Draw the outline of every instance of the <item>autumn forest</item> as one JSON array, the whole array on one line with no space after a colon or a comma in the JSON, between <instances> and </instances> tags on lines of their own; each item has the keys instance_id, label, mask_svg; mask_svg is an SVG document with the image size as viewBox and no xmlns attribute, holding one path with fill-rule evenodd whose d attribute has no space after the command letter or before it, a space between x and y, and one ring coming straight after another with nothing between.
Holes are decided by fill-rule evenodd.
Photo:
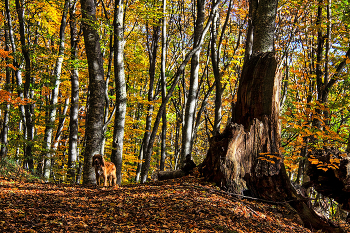
<instances>
[{"instance_id":1,"label":"autumn forest","mask_svg":"<svg viewBox=\"0 0 350 233\"><path fill-rule=\"evenodd\" d=\"M145 183L162 171L177 171L186 164L186 155L190 155L202 177L230 192L237 193L249 190L254 197L277 201L294 200L291 205L310 229L319 226L329 232L333 230L314 214L314 210L300 196L313 199L312 204L327 203L321 212L331 218L337 213L337 207L350 211L350 197L348 161L350 150L350 2L346 0L243 0L192 0L1 0L0 29L0 158L8 164L15 164L25 171L47 182L90 185L96 183L92 160L93 155L100 154L116 165L116 184Z\"/></svg>"}]
</instances>

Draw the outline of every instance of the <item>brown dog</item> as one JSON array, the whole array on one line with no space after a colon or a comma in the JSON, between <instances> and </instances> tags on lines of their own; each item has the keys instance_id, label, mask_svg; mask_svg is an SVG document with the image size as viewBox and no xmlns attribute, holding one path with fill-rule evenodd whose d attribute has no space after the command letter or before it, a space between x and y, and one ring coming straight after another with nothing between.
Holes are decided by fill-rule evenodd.
<instances>
[{"instance_id":1,"label":"brown dog","mask_svg":"<svg viewBox=\"0 0 350 233\"><path fill-rule=\"evenodd\" d=\"M100 178L102 177L104 180L104 186L107 186L107 180L109 185L110 186L115 186L116 184L116 168L113 162L105 162L103 155L99 154L95 154L92 159L92 165L95 169L96 179L97 185L100 185Z\"/></svg>"}]
</instances>

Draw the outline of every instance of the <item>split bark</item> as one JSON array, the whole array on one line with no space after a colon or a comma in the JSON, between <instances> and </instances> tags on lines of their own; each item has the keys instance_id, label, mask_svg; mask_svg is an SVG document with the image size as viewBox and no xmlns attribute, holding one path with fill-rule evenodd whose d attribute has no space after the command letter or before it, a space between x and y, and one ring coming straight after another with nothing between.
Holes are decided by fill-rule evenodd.
<instances>
[{"instance_id":1,"label":"split bark","mask_svg":"<svg viewBox=\"0 0 350 233\"><path fill-rule=\"evenodd\" d=\"M281 73L277 70L277 63L274 55L271 51L270 53L260 53L251 57L244 65L238 91L238 97L233 116L233 122L227 126L223 133L210 139L210 148L201 168L201 172L207 179L215 182L223 188L236 193L240 193L245 189L249 189L254 196L263 199L282 202L287 202L298 212L306 227L314 229L320 229L330 232L341 232L340 228L335 228L318 216L313 210L308 207L306 199L298 194L292 186L287 176L280 151L280 138L279 107Z\"/></svg>"}]
</instances>

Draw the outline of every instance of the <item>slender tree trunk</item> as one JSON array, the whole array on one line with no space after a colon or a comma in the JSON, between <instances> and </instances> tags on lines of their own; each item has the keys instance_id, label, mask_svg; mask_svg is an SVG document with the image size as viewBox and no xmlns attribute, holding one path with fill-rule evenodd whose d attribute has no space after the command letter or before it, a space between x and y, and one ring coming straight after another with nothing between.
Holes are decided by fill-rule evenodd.
<instances>
[{"instance_id":1,"label":"slender tree trunk","mask_svg":"<svg viewBox=\"0 0 350 233\"><path fill-rule=\"evenodd\" d=\"M78 153L78 129L79 121L78 123L79 109L79 74L78 69L75 64L76 63L78 54L77 55L78 36L77 23L76 10L76 6L77 0L73 0L70 5L70 24L71 46L71 56L70 54L72 64L71 69L71 97L70 118L69 129L70 127L69 136L68 161L68 169L67 173L68 179L72 183L76 183L76 167L79 154Z\"/></svg>"},{"instance_id":2,"label":"slender tree trunk","mask_svg":"<svg viewBox=\"0 0 350 233\"><path fill-rule=\"evenodd\" d=\"M7 155L8 149L7 144L8 146L8 134L9 128L8 124L9 122L9 118L10 104L7 103L6 106L4 113L1 131L1 135L0 142L1 142L0 159L6 157ZM10 67L6 66L6 83L4 87L5 90L10 92L11 76L11 72ZM10 51L10 47L9 45L10 43L8 30L6 28L5 30L5 51ZM8 58L6 58L6 63L8 64L9 63ZM6 26L8 26L8 23L5 23Z\"/></svg>"},{"instance_id":3,"label":"slender tree trunk","mask_svg":"<svg viewBox=\"0 0 350 233\"><path fill-rule=\"evenodd\" d=\"M167 117L166 110L165 110L162 117L162 126L161 143L161 157L159 167L160 172L165 170L165 162L167 154L166 151L166 142L167 132L166 134L167 128Z\"/></svg>"},{"instance_id":4,"label":"slender tree trunk","mask_svg":"<svg viewBox=\"0 0 350 233\"><path fill-rule=\"evenodd\" d=\"M212 62L213 72L215 79L216 92L215 93L215 116L214 121L213 134L216 135L220 133L220 126L222 115L221 115L222 93L222 89L221 76L219 67L220 51L218 50L216 45L217 41L218 19L219 15L217 13L213 20L214 20L213 25L212 23L211 38L211 58Z\"/></svg>"},{"instance_id":5,"label":"slender tree trunk","mask_svg":"<svg viewBox=\"0 0 350 233\"><path fill-rule=\"evenodd\" d=\"M332 23L331 18L332 16L331 11L331 7L332 1L330 0L328 0L328 3L326 7L327 13L327 29L326 36L325 51L325 55L324 74L324 82L323 80L324 85L327 85L329 81L330 72L329 71L329 54L331 49L330 45L332 44L330 43L332 35L331 34ZM328 103L328 93L327 91L322 93L322 102L324 103ZM329 112L326 110L324 110L323 113L325 117L326 120L325 121L328 126L330 122L331 121L327 120L329 117Z\"/></svg>"},{"instance_id":6,"label":"slender tree trunk","mask_svg":"<svg viewBox=\"0 0 350 233\"><path fill-rule=\"evenodd\" d=\"M12 20L9 7L9 0L5 0L6 15L7 19L8 27L8 33L12 51L14 55L13 62L14 67L17 69L13 72L15 72L16 82L17 86L21 86L23 82L22 79L22 67L18 62L18 57L16 54L16 46L15 41L12 24ZM25 123L25 110L23 105L20 105L19 108L21 116L21 120L19 123L19 133L23 133L23 123ZM24 96L23 92L19 87L18 92L18 96L23 100ZM16 151L16 157L18 156L19 152L19 148L17 148Z\"/></svg>"},{"instance_id":7,"label":"slender tree trunk","mask_svg":"<svg viewBox=\"0 0 350 233\"><path fill-rule=\"evenodd\" d=\"M323 89L324 89L322 77L323 72L322 69L324 43L324 39L321 25L322 23L323 0L319 0L318 3L316 23L317 29L317 39L316 60L316 80L317 100L321 102L322 102ZM318 128L321 129L321 121L316 118L314 118L312 124ZM316 108L315 111L317 115L321 115L321 110L318 108ZM315 139L312 139L313 143L317 143Z\"/></svg>"},{"instance_id":8,"label":"slender tree trunk","mask_svg":"<svg viewBox=\"0 0 350 233\"><path fill-rule=\"evenodd\" d=\"M166 78L165 74L166 70L166 53L167 45L166 47L167 42L166 37L167 39L167 25L166 12L167 2L168 1L164 0L162 1L163 5L163 13L162 34L162 39L161 44L162 42L161 67L161 74L162 96L162 101L164 101L166 96ZM166 110L165 110L162 117L162 121L161 150L160 171L164 171L165 167L166 151L166 141L167 121L167 117Z\"/></svg>"},{"instance_id":9,"label":"slender tree trunk","mask_svg":"<svg viewBox=\"0 0 350 233\"><path fill-rule=\"evenodd\" d=\"M114 128L111 160L115 163L116 167L117 177L117 184L121 185L122 175L123 147L124 129L125 124L126 106L127 101L126 88L125 74L124 69L124 47L125 43L124 34L124 0L118 0L115 2L114 25L114 42L115 40L114 51L115 54L114 59L115 74L116 94L116 111L115 115Z\"/></svg>"},{"instance_id":10,"label":"slender tree trunk","mask_svg":"<svg viewBox=\"0 0 350 233\"><path fill-rule=\"evenodd\" d=\"M98 153L101 151L101 147L103 136L103 124L105 101L105 85L102 55L100 45L98 32L95 23L97 23L96 16L96 6L94 0L81 0L82 15L83 21L83 31L86 53L88 62L89 80L89 93L90 93L88 101L89 106L87 115L86 130L85 134L86 136L86 145L84 155L83 180L83 185L95 184L96 182L94 171L92 167L92 159L93 155Z\"/></svg>"},{"instance_id":11,"label":"slender tree trunk","mask_svg":"<svg viewBox=\"0 0 350 233\"><path fill-rule=\"evenodd\" d=\"M152 38L152 42L148 42L148 46L150 66L149 69L149 76L150 80L149 84L148 99L149 104L148 105L146 121L146 127L143 142L143 152L147 151L148 146L151 132L152 124L152 118L154 107L153 103L152 103L154 99L154 84L156 65L157 56L158 48L159 33L160 27L156 25L153 29ZM141 177L145 176L145 173L149 173L145 163L142 164L141 173ZM147 33L148 31L149 33L149 28L147 24ZM147 34L147 41L148 39L148 33Z\"/></svg>"},{"instance_id":12,"label":"slender tree trunk","mask_svg":"<svg viewBox=\"0 0 350 233\"><path fill-rule=\"evenodd\" d=\"M180 146L179 141L180 143L180 131L181 127L180 114L181 113L177 112L176 123L175 141L174 152L174 165L173 169L176 170L178 167L178 159L180 156L181 149Z\"/></svg>"},{"instance_id":13,"label":"slender tree trunk","mask_svg":"<svg viewBox=\"0 0 350 233\"><path fill-rule=\"evenodd\" d=\"M138 158L139 161L138 164L136 171L135 181L138 182L140 182L141 172L142 166L142 162L141 162L143 159L144 152L143 149L143 143L142 141L140 148L140 150Z\"/></svg>"},{"instance_id":14,"label":"slender tree trunk","mask_svg":"<svg viewBox=\"0 0 350 233\"><path fill-rule=\"evenodd\" d=\"M66 98L65 103L63 108L64 109L59 111L59 115L60 115L58 124L56 134L53 141L52 146L52 151L55 153L57 151L60 140L64 127L65 122L66 120L69 103L69 98ZM63 143L66 144L66 143L67 142ZM53 158L52 161L54 161Z\"/></svg>"},{"instance_id":15,"label":"slender tree trunk","mask_svg":"<svg viewBox=\"0 0 350 233\"><path fill-rule=\"evenodd\" d=\"M215 79L215 86L216 90L215 95L215 116L214 121L213 134L216 135L220 133L220 129L222 116L222 96L223 92L222 81L222 72L220 68L221 58L221 50L223 38L226 30L229 19L232 6L232 0L230 0L225 21L222 28L220 37L218 41L217 41L219 26L219 16L218 12L213 19L211 34L211 56L213 72Z\"/></svg>"},{"instance_id":16,"label":"slender tree trunk","mask_svg":"<svg viewBox=\"0 0 350 233\"><path fill-rule=\"evenodd\" d=\"M141 142L140 150L139 152L137 166L135 180L137 182L141 181L140 180L141 170L142 166L143 152L143 139L140 139L139 142ZM143 105L142 103L138 103L137 110L137 121L139 121L142 116L143 109ZM135 152L137 151L135 148ZM139 128L139 126L136 127ZM139 144L138 142L137 144Z\"/></svg>"},{"instance_id":17,"label":"slender tree trunk","mask_svg":"<svg viewBox=\"0 0 350 233\"><path fill-rule=\"evenodd\" d=\"M106 90L105 88L106 94L105 92L106 102L104 120L104 124L103 135L104 135L102 144L100 154L104 154L105 150L106 137L105 137L107 130L109 122L110 124L111 119L113 116L115 111L112 112L110 117L109 114L110 101L108 93L108 88L111 74L113 55L113 34L111 34L110 37L110 51L109 55L107 72L106 77Z\"/></svg>"},{"instance_id":18,"label":"slender tree trunk","mask_svg":"<svg viewBox=\"0 0 350 233\"><path fill-rule=\"evenodd\" d=\"M247 62L250 57L252 53L253 46L254 30L254 21L255 15L257 8L258 4L258 0L249 0L249 11L248 26L246 38L245 49L245 53L244 62Z\"/></svg>"},{"instance_id":19,"label":"slender tree trunk","mask_svg":"<svg viewBox=\"0 0 350 233\"><path fill-rule=\"evenodd\" d=\"M199 68L200 49L198 49L193 55L191 60L191 64L190 83L188 97L186 105L184 125L182 133L182 145L181 160L185 159L186 155L191 154L192 148L192 137L197 101L197 94L199 86L198 84ZM200 41L204 26L203 26L205 18L205 1L201 0L197 0L197 15L196 22L194 30L194 46L198 45Z\"/></svg>"},{"instance_id":20,"label":"slender tree trunk","mask_svg":"<svg viewBox=\"0 0 350 233\"><path fill-rule=\"evenodd\" d=\"M21 0L16 0L15 2L16 6L16 10L18 15L20 34L20 41L23 55L25 63L25 77L24 90L23 97L29 100L30 98L31 87L33 83L33 79L31 73L31 62L30 57L29 46L26 42L26 36L25 31L26 33L25 22L25 3ZM24 106L25 121L24 138L27 140L25 144L24 153L24 167L28 168L32 172L34 172L34 163L32 151L34 140L33 142L34 136L33 111L32 104L29 103ZM23 85L20 82L19 85Z\"/></svg>"},{"instance_id":21,"label":"slender tree trunk","mask_svg":"<svg viewBox=\"0 0 350 233\"><path fill-rule=\"evenodd\" d=\"M105 109L103 135L104 135L101 148L100 154L105 154L106 134L108 127L108 126L112 119L116 109L116 106L114 109L111 114L110 116L109 112L109 108L111 103L110 100L108 92L109 90L109 83L111 75L112 68L113 62L113 56L114 52L113 43L114 34L112 33L111 32L109 39L109 52L108 65L106 77L106 86L105 91L106 91L105 95L106 99L106 104ZM104 10L105 16L107 20L110 20L108 14L104 1L101 1Z\"/></svg>"},{"instance_id":22,"label":"slender tree trunk","mask_svg":"<svg viewBox=\"0 0 350 233\"><path fill-rule=\"evenodd\" d=\"M46 127L45 132L45 147L44 145L45 153L45 158L43 174L45 180L49 180L50 176L52 153L51 149L52 145L53 133L56 117L58 100L59 90L60 85L61 81L61 76L62 66L64 58L65 42L65 30L67 22L67 18L69 6L69 0L65 0L64 8L63 10L60 29L59 36L59 42L58 40L59 46L58 57L56 63L54 74L51 81L51 87L53 87L52 91L49 112L49 116Z\"/></svg>"},{"instance_id":23,"label":"slender tree trunk","mask_svg":"<svg viewBox=\"0 0 350 233\"><path fill-rule=\"evenodd\" d=\"M207 92L204 97L201 105L199 109L197 114L194 128L193 133L193 141L195 142L197 135L198 128L201 122L201 117L206 108L207 102L209 98L209 97L213 90L215 86L215 84L211 85L213 86L210 86Z\"/></svg>"},{"instance_id":24,"label":"slender tree trunk","mask_svg":"<svg viewBox=\"0 0 350 233\"><path fill-rule=\"evenodd\" d=\"M147 179L148 172L150 165L151 157L153 149L153 146L162 115L165 110L166 105L172 95L179 80L184 71L187 64L192 57L201 47L204 41L204 38L209 29L213 17L213 13L217 10L220 1L213 5L208 21L208 22L203 31L200 37L198 44L194 45L193 49L187 53L183 61L178 68L173 77L173 81L164 100L161 105L157 114L155 121L150 138L149 144L145 153L145 161L144 165L147 172L144 172L141 177L141 183L145 183Z\"/></svg>"}]
</instances>

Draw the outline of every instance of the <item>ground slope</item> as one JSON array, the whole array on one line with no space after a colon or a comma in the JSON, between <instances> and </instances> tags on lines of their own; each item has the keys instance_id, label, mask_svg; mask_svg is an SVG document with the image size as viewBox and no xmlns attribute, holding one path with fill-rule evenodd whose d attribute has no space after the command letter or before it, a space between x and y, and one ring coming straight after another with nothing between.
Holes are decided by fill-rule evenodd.
<instances>
[{"instance_id":1,"label":"ground slope","mask_svg":"<svg viewBox=\"0 0 350 233\"><path fill-rule=\"evenodd\" d=\"M153 182L142 185L126 185L119 188L103 188L35 183L28 183L6 179L0 177L0 232L311 232L297 223L298 219L297 215L290 209L277 204L268 204L252 200L244 199L232 196L218 190L213 186L193 177L189 177L161 182Z\"/></svg>"}]
</instances>

